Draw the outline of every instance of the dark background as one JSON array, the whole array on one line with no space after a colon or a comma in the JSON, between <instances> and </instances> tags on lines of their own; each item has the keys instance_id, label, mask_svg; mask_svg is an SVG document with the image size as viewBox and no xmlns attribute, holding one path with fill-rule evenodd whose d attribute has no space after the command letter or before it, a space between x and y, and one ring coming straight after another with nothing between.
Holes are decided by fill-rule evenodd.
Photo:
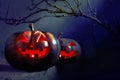
<instances>
[{"instance_id":1,"label":"dark background","mask_svg":"<svg viewBox=\"0 0 120 80\"><path fill-rule=\"evenodd\" d=\"M0 73L0 80L91 80L89 79L95 80L99 80L106 79L104 80L120 79L120 14L120 0L99 0L97 1L93 0L92 3L93 5L97 5L96 10L97 8L97 17L102 21L103 21L107 22L109 26L111 26L113 30L117 35L112 34L98 24L97 24L89 19L86 19L82 17L74 18L75 17L63 18L46 18L39 21L35 24L35 28L39 30L44 31L50 32L57 36L59 32L63 32L64 33L62 37L69 38L76 40L80 45L82 49L82 54L81 58L78 62L71 64L66 64L65 63L64 68L60 69L62 68L58 66L57 67L55 66L51 68L46 71L36 72L32 72L30 73L17 70L12 68L6 61L4 57L4 50L5 42L9 36L15 32L29 30L28 25L29 24L22 24L17 26L13 26L5 24L2 20L0 23ZM26 2L25 4L24 1L17 1L13 0L13 2L11 2L11 8L14 8L14 11L16 11L16 14L19 13L18 15L24 15L24 12L23 12L27 2L27 0L25 0ZM4 16L5 11L8 0L0 0L0 7L1 5L0 15ZM11 17L13 14L11 11L10 13Z\"/></svg>"}]
</instances>

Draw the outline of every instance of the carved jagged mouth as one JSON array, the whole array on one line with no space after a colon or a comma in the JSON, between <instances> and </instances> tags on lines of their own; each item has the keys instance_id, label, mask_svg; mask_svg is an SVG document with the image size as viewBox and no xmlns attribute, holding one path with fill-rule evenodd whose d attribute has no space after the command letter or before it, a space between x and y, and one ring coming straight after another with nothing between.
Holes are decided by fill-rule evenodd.
<instances>
[{"instance_id":1,"label":"carved jagged mouth","mask_svg":"<svg viewBox=\"0 0 120 80\"><path fill-rule=\"evenodd\" d=\"M39 58L43 58L47 56L49 52L50 48L47 41L40 41L42 42L31 44L30 44L23 42L17 42L16 45L16 49L17 53L18 53L24 56L25 57L36 58L34 57Z\"/></svg>"},{"instance_id":2,"label":"carved jagged mouth","mask_svg":"<svg viewBox=\"0 0 120 80\"><path fill-rule=\"evenodd\" d=\"M74 57L77 56L78 52L78 51L73 49L73 47L77 46L76 45L72 40L71 42L65 45L62 45L62 48L60 52L60 57L59 55L60 58L69 59Z\"/></svg>"}]
</instances>

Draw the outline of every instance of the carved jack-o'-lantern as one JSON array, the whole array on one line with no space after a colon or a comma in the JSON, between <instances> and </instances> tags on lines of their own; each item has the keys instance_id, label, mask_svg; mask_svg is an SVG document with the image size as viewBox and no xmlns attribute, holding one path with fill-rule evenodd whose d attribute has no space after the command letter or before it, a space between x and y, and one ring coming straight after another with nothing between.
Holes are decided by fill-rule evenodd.
<instances>
[{"instance_id":1,"label":"carved jack-o'-lantern","mask_svg":"<svg viewBox=\"0 0 120 80\"><path fill-rule=\"evenodd\" d=\"M71 63L79 59L81 54L81 49L78 43L75 41L71 39L67 39L63 38L60 40L61 47L60 56L59 54L60 60L60 62L64 63L62 62L67 63Z\"/></svg>"},{"instance_id":2,"label":"carved jack-o'-lantern","mask_svg":"<svg viewBox=\"0 0 120 80\"><path fill-rule=\"evenodd\" d=\"M5 51L5 55L8 62L14 67L19 69L30 70L43 70L48 68L53 65L57 62L58 62L59 58L60 47L59 42L51 33L46 32L44 33L40 31L25 31L21 33L15 33L7 40L9 41L6 41Z\"/></svg>"}]
</instances>

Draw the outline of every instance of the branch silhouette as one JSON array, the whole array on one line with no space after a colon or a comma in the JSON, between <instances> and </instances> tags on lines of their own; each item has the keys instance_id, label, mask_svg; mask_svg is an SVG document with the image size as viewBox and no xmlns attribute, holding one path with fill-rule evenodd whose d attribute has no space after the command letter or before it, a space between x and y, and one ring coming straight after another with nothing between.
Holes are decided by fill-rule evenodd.
<instances>
[{"instance_id":1,"label":"branch silhouette","mask_svg":"<svg viewBox=\"0 0 120 80\"><path fill-rule=\"evenodd\" d=\"M31 5L30 5L26 8L29 12L28 14L23 17L19 18L8 18L9 9L9 5L8 3L8 8L6 13L6 17L4 17L0 16L0 20L5 22L6 24L13 25L17 25L25 23L35 23L42 19L46 17L73 17L71 16L78 17L83 17L88 19L100 25L104 28L109 32L113 34L114 34L114 33L110 26L106 26L108 25L104 22L102 22L98 17L97 19L97 15L96 11L93 10L89 0L87 0L87 3L86 3L88 7L88 9L90 13L90 14L84 12L84 11L81 6L82 4L81 0L73 0L74 3L73 3L69 0L39 0L37 3L36 0L31 0ZM34 16L37 14L43 13L41 12L45 12L47 13L43 16L39 15L37 18L33 19L30 18ZM59 7L58 3L62 3L61 7L60 5ZM43 3L45 7L40 6L42 5Z\"/></svg>"}]
</instances>

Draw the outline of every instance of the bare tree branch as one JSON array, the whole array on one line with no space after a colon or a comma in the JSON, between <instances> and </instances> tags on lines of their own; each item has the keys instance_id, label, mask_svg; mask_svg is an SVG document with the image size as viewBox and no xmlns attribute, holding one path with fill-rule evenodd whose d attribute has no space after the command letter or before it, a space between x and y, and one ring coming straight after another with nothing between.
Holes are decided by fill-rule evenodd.
<instances>
[{"instance_id":1,"label":"bare tree branch","mask_svg":"<svg viewBox=\"0 0 120 80\"><path fill-rule=\"evenodd\" d=\"M84 15L82 15L83 13L80 7L81 3L80 4L80 0L74 0L74 1L77 6L77 8L76 9L80 11L76 11L73 7L71 3L67 0L53 0L54 3L51 3L51 0L40 0L39 2L35 3L35 0L31 0L31 2L32 6L29 6L27 9L31 11L33 12L31 12L27 15L23 17L20 19L14 19L10 18L12 19L9 18L9 19L6 17L0 17L0 20L4 20L2 21L6 20L8 24L9 23L12 23L10 24L16 25L16 21L17 23L17 25L26 22L24 23L31 21L36 22L40 19L45 18L40 16L40 18L38 19L29 20L27 19L35 15L36 14L40 13L45 12L52 14L56 14L53 16L49 16L52 17L63 17L67 16L65 17L74 16L80 17L79 16L85 17L85 13ZM64 5L68 7L71 11L68 11L62 7L62 8L57 6L57 4L54 4L59 1L59 2L63 2ZM94 19L93 16L90 16L88 17L88 15L86 15L87 17L85 18L89 18L93 20L95 21L95 19L97 23L100 23L96 17ZM46 6L49 6L46 8L39 8L38 6L42 4L42 3L46 3ZM9 3L8 8L6 15L8 16L9 9L9 5L10 5ZM53 8L55 9L50 9L49 7ZM89 2L89 0L88 0L88 4ZM89 7L91 8L90 5Z\"/></svg>"},{"instance_id":2,"label":"bare tree branch","mask_svg":"<svg viewBox=\"0 0 120 80\"><path fill-rule=\"evenodd\" d=\"M96 17L96 12L92 10L94 9L92 8L89 0L87 0L88 9L90 10L91 14L93 14L94 17Z\"/></svg>"},{"instance_id":3,"label":"bare tree branch","mask_svg":"<svg viewBox=\"0 0 120 80\"><path fill-rule=\"evenodd\" d=\"M10 4L9 3L8 8L6 13L6 17L4 17L0 16L0 20L3 21L5 21L6 24L13 25L18 25L24 23L35 23L43 18L48 17L69 17L73 16L78 17L83 17L91 20L95 22L100 25L108 31L112 33L113 33L112 29L110 28L112 27L106 26L105 22L100 21L97 17L97 15L95 11L93 11L92 7L89 0L87 0L88 10L89 8L90 14L84 12L82 9L81 4L82 6L81 0L73 0L73 1L75 5L72 5L74 4L70 1L72 0L41 0L37 2L35 1L37 0L31 0L31 5L27 7L27 10L29 10L29 13L23 17L19 18L8 18L8 16ZM35 19L31 19L30 17L32 17L36 15L37 14L43 13L41 12L45 12L47 13L43 16L39 15L41 16L39 16ZM64 3L60 6L56 3L59 3L60 2ZM44 5L45 7L45 8L40 6L43 4L46 4Z\"/></svg>"},{"instance_id":4,"label":"bare tree branch","mask_svg":"<svg viewBox=\"0 0 120 80\"><path fill-rule=\"evenodd\" d=\"M37 3L34 3L34 0L31 1L32 5L33 6L28 6L28 8L26 9L32 10L36 9L38 6L44 2L44 0L41 1Z\"/></svg>"}]
</instances>

